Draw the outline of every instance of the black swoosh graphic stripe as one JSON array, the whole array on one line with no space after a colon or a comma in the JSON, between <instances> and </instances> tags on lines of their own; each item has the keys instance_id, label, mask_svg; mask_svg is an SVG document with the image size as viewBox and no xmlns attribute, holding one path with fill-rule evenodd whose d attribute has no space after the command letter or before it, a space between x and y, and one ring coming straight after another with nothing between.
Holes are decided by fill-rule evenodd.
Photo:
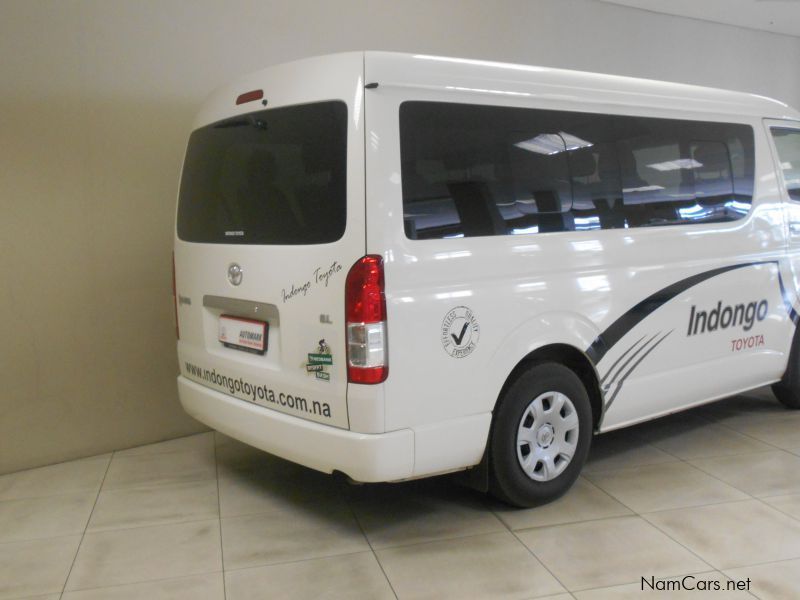
<instances>
[{"instance_id":1,"label":"black swoosh graphic stripe","mask_svg":"<svg viewBox=\"0 0 800 600\"><path fill-rule=\"evenodd\" d=\"M613 368L607 373L606 378L609 387L614 384L614 383L619 376L632 361L644 351L646 350L648 346L652 343L654 339L658 337L663 332L659 331L653 335L630 356L619 368L613 376L611 376Z\"/></svg>"},{"instance_id":2,"label":"black swoosh graphic stripe","mask_svg":"<svg viewBox=\"0 0 800 600\"><path fill-rule=\"evenodd\" d=\"M641 341L645 339L646 335L644 335L625 351L612 365L607 371L605 376L600 380L601 386L607 380L611 372L613 372L616 367Z\"/></svg>"},{"instance_id":3,"label":"black swoosh graphic stripe","mask_svg":"<svg viewBox=\"0 0 800 600\"><path fill-rule=\"evenodd\" d=\"M718 268L697 274L674 283L652 294L624 313L596 338L586 352L593 364L598 364L612 347L617 343L632 329L648 316L667 302L690 288L718 275L731 271L752 266L767 264L778 264L778 261L771 260L737 264Z\"/></svg>"},{"instance_id":4,"label":"black swoosh graphic stripe","mask_svg":"<svg viewBox=\"0 0 800 600\"><path fill-rule=\"evenodd\" d=\"M606 413L616 398L622 388L625 381L646 357L662 343L674 330L671 330L663 336L644 353L631 367L619 381L616 388L603 409L603 413Z\"/></svg>"},{"instance_id":5,"label":"black swoosh graphic stripe","mask_svg":"<svg viewBox=\"0 0 800 600\"><path fill-rule=\"evenodd\" d=\"M781 295L792 322L797 326L800 319L800 317L794 308L793 301L786 288L779 268L778 269L778 277Z\"/></svg>"}]
</instances>

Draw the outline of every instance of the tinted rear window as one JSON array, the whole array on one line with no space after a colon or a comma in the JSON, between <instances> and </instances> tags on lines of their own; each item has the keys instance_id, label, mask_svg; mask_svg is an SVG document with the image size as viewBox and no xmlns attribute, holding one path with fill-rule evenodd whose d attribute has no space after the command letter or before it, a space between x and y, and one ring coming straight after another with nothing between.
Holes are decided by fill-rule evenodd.
<instances>
[{"instance_id":1,"label":"tinted rear window","mask_svg":"<svg viewBox=\"0 0 800 600\"><path fill-rule=\"evenodd\" d=\"M332 101L263 110L224 120L197 130L190 136L180 189L177 227L179 239L192 242L236 244L316 244L332 242L342 237L346 222L346 150L347 108L344 102Z\"/></svg>"}]
</instances>

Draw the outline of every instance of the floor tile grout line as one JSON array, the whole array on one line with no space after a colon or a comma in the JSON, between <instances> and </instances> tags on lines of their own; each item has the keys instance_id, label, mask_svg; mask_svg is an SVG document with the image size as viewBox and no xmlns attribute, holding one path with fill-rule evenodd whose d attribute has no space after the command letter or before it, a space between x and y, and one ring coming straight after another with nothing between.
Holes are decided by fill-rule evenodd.
<instances>
[{"instance_id":1,"label":"floor tile grout line","mask_svg":"<svg viewBox=\"0 0 800 600\"><path fill-rule=\"evenodd\" d=\"M196 573L180 575L168 577L160 577L156 579L148 579L128 582L108 584L98 586L84 587L72 590L63 593L71 593L84 592L103 589L110 589L149 584L206 576L207 575L213 575L218 573L222 575L223 571L211 571L200 573ZM20 600L28 600L27 596ZM39 598L37 596L32 598Z\"/></svg>"},{"instance_id":2,"label":"floor tile grout line","mask_svg":"<svg viewBox=\"0 0 800 600\"><path fill-rule=\"evenodd\" d=\"M644 517L645 514L651 514L649 513L640 513L632 509L624 503L618 500L617 501L634 513L631 515L624 515L594 519L592 520L593 522L605 520L621 519L634 517L653 527L663 535L677 544L713 570L719 570L714 567L699 555L667 533ZM583 523L588 521L579 521L573 524ZM552 525L546 527L557 527L562 525ZM670 509L673 510L681 510L679 509ZM534 530L538 528L530 528ZM516 536L515 532L512 531ZM564 586L567 590L566 586Z\"/></svg>"},{"instance_id":3,"label":"floor tile grout line","mask_svg":"<svg viewBox=\"0 0 800 600\"><path fill-rule=\"evenodd\" d=\"M611 519L641 516L633 511L627 514L601 516L578 520L539 525L535 525L516 528L507 528L510 533L538 530L553 527L558 527L578 524L583 523L591 523Z\"/></svg>"},{"instance_id":4,"label":"floor tile grout line","mask_svg":"<svg viewBox=\"0 0 800 600\"><path fill-rule=\"evenodd\" d=\"M710 567L713 571L721 571L720 568L712 564L706 559L677 539L668 532L663 529L656 524L649 520L644 515L640 515L640 517L658 531L694 556L703 563Z\"/></svg>"},{"instance_id":5,"label":"floor tile grout line","mask_svg":"<svg viewBox=\"0 0 800 600\"><path fill-rule=\"evenodd\" d=\"M104 491L111 492L119 492L131 490L139 490L164 486L170 486L203 482L208 481L213 481L213 476L200 479L193 479L174 481L169 481L162 483L157 483L129 485L124 485L121 487L114 487L105 489ZM51 494L4 498L0 498L0 504L7 502L29 500L42 500L50 498L57 498L66 496L85 495L89 494L93 489L93 486L66 492L60 492Z\"/></svg>"},{"instance_id":6,"label":"floor tile grout line","mask_svg":"<svg viewBox=\"0 0 800 600\"><path fill-rule=\"evenodd\" d=\"M635 514L638 514L633 509L624 503L609 492L592 481L587 476L581 475L580 477L584 479L589 485L596 489L603 494L608 498L618 503L625 508Z\"/></svg>"},{"instance_id":7,"label":"floor tile grout line","mask_svg":"<svg viewBox=\"0 0 800 600\"><path fill-rule=\"evenodd\" d=\"M757 498L750 497L746 498L740 498L732 500L708 503L699 505L681 506L654 510L638 513L636 514L643 517L651 515L657 515L662 513L695 509L708 508L726 505L749 503L759 499Z\"/></svg>"},{"instance_id":8,"label":"floor tile grout line","mask_svg":"<svg viewBox=\"0 0 800 600\"><path fill-rule=\"evenodd\" d=\"M343 552L344 553L329 554L298 559L284 560L276 562L253 564L226 569L224 573L236 573L241 571L273 567L284 566L293 564L302 563L353 556L361 554L368 554L371 552L368 548L363 550Z\"/></svg>"},{"instance_id":9,"label":"floor tile grout line","mask_svg":"<svg viewBox=\"0 0 800 600\"><path fill-rule=\"evenodd\" d=\"M588 484L595 488L607 497L629 511L629 514L616 515L612 515L565 522L542 525L535 525L530 527L514 528L510 527L491 507L487 507L506 527L510 532L530 530L563 525L567 525L585 522L592 522L606 519L635 516L640 516L639 514L620 500L581 475L580 477L584 478ZM565 495L573 491L572 486Z\"/></svg>"},{"instance_id":10,"label":"floor tile grout line","mask_svg":"<svg viewBox=\"0 0 800 600\"><path fill-rule=\"evenodd\" d=\"M207 516L203 518L195 518L184 521L171 521L151 523L143 525L128 526L86 530L87 533L94 534L101 534L127 531L131 531L149 528L156 528L194 524L192 523L209 522L219 520L217 517L211 516Z\"/></svg>"},{"instance_id":11,"label":"floor tile grout line","mask_svg":"<svg viewBox=\"0 0 800 600\"><path fill-rule=\"evenodd\" d=\"M652 442L648 442L645 444L670 456L673 460L666 460L658 462L649 462L625 466L592 468L591 463L586 464L590 468L584 471L583 475L601 474L606 472L657 466L666 465L676 462L683 462L689 464L694 461L710 460L724 458L733 458L743 456L750 456L760 454L772 453L779 451L793 455L791 451L774 446L764 441L729 428L729 431L748 437L749 439L771 446L767 449L744 452L728 453L684 458L677 455L670 451L658 446Z\"/></svg>"},{"instance_id":12,"label":"floor tile grout line","mask_svg":"<svg viewBox=\"0 0 800 600\"><path fill-rule=\"evenodd\" d=\"M651 442L648 444L659 450L684 461L697 460L705 460L730 457L737 457L769 452L774 452L776 448L759 439L751 437L732 429L726 429L725 434L734 433L743 437L747 437L751 441L758 442L769 446L768 448L745 451L728 451L718 454L708 454L686 457L680 457L664 447L658 445L660 441ZM707 425L712 426L713 424Z\"/></svg>"},{"instance_id":13,"label":"floor tile grout line","mask_svg":"<svg viewBox=\"0 0 800 600\"><path fill-rule=\"evenodd\" d=\"M132 490L139 490L150 487L157 487L169 485L175 485L181 483L187 484L192 483L209 482L215 479L212 475L205 477L194 477L190 479L172 480L168 480L161 483L139 484L130 485L126 484L109 488L103 491L114 492L118 492Z\"/></svg>"},{"instance_id":14,"label":"floor tile grout line","mask_svg":"<svg viewBox=\"0 0 800 600\"><path fill-rule=\"evenodd\" d=\"M396 600L400 599L388 575L369 538L350 501L345 497L345 502L358 527L369 547L371 552L383 574Z\"/></svg>"},{"instance_id":15,"label":"floor tile grout line","mask_svg":"<svg viewBox=\"0 0 800 600\"><path fill-rule=\"evenodd\" d=\"M662 509L641 512L634 510L626 505L618 498L603 488L600 483L588 480L594 485L613 498L631 510L639 516L674 510L691 509L754 500L758 500L759 498L742 489L731 484L693 464L679 457L676 462L682 463L700 472L714 480L743 494L748 497L707 503L695 505L676 506ZM618 469L617 471L622 471L627 469ZM665 464L674 464L672 463L662 463ZM632 467L631 469L636 468L640 467Z\"/></svg>"},{"instance_id":16,"label":"floor tile grout line","mask_svg":"<svg viewBox=\"0 0 800 600\"><path fill-rule=\"evenodd\" d=\"M761 439L751 434L739 430L734 427L719 420L725 416L715 418L697 414L699 415L690 415L703 421L708 425L712 425L747 438L753 441L769 446L774 449L781 450L792 453L791 451L781 448L770 442ZM712 456L692 458L688 460L700 460L708 458L719 458L725 456L739 456L762 452L775 451L773 450L759 450L754 452L746 452ZM641 439L644 444L652 446L657 449L681 460L685 460L666 450L642 437ZM775 414L765 415L768 419L780 417L780 415ZM737 412L736 415L743 415L748 413ZM641 423L657 422L657 419Z\"/></svg>"},{"instance_id":17,"label":"floor tile grout line","mask_svg":"<svg viewBox=\"0 0 800 600\"><path fill-rule=\"evenodd\" d=\"M382 545L373 550L378 551L403 548L431 543L456 541L483 535L490 535L502 533L508 530L499 519L501 527L493 531L486 531L474 533L462 534L449 534L444 537L439 537L432 539L428 539L417 541L394 543L387 545ZM367 540L372 548L372 543Z\"/></svg>"},{"instance_id":18,"label":"floor tile grout line","mask_svg":"<svg viewBox=\"0 0 800 600\"><path fill-rule=\"evenodd\" d=\"M725 569L727 570L740 569L773 565L781 563L792 562L800 562L800 554L793 557L767 561L734 567L729 567Z\"/></svg>"},{"instance_id":19,"label":"floor tile grout line","mask_svg":"<svg viewBox=\"0 0 800 600\"><path fill-rule=\"evenodd\" d=\"M138 453L132 451L158 444L163 444L200 436L208 434L213 434L213 430L209 432L202 432L159 441L114 451L119 457L140 456L154 456L178 452L195 451L195 448L181 449L172 449L161 451L146 451Z\"/></svg>"},{"instance_id":20,"label":"floor tile grout line","mask_svg":"<svg viewBox=\"0 0 800 600\"><path fill-rule=\"evenodd\" d=\"M792 454L791 452L772 443L761 439L753 435L739 430L725 423L720 423L714 422L719 426L739 434L753 440L760 442L769 446L777 450L780 450Z\"/></svg>"},{"instance_id":21,"label":"floor tile grout line","mask_svg":"<svg viewBox=\"0 0 800 600\"><path fill-rule=\"evenodd\" d=\"M61 492L52 494L18 497L13 497L0 499L0 505L9 502L18 502L27 501L44 500L72 496L91 495L94 486L67 492Z\"/></svg>"},{"instance_id":22,"label":"floor tile grout line","mask_svg":"<svg viewBox=\"0 0 800 600\"><path fill-rule=\"evenodd\" d=\"M174 481L168 481L161 483L151 483L133 486L117 487L108 488L104 490L104 492L113 494L134 491L145 491L154 490L162 488L169 488L187 486L195 484L211 482L217 479L213 477L209 477L202 479L178 480Z\"/></svg>"},{"instance_id":23,"label":"floor tile grout line","mask_svg":"<svg viewBox=\"0 0 800 600\"><path fill-rule=\"evenodd\" d=\"M800 515L794 515L789 513L782 509L767 502L768 499L773 498L779 498L787 495L779 495L777 496L761 497L755 498L770 508L777 511L782 514L796 521L800 521ZM786 494L792 496L800 496L800 494Z\"/></svg>"},{"instance_id":24,"label":"floor tile grout line","mask_svg":"<svg viewBox=\"0 0 800 600\"><path fill-rule=\"evenodd\" d=\"M0 547L18 544L24 544L36 542L40 542L50 540L59 540L59 539L75 537L82 534L85 529L84 530L71 533L61 534L50 536L46 536L34 538L24 539L2 542L0 542Z\"/></svg>"},{"instance_id":25,"label":"floor tile grout line","mask_svg":"<svg viewBox=\"0 0 800 600\"><path fill-rule=\"evenodd\" d=\"M68 572L63 584L59 598L63 597L66 591L66 588L76 563L90 523L95 510L98 503L100 494L102 493L104 484L114 457L114 452L112 452L108 459L108 461L104 473L96 494L95 500L87 520Z\"/></svg>"},{"instance_id":26,"label":"floor tile grout line","mask_svg":"<svg viewBox=\"0 0 800 600\"><path fill-rule=\"evenodd\" d=\"M699 466L691 462L691 460L704 460L702 459L686 459L679 457L669 451L663 450L662 451L674 457L679 461L717 481L738 491L753 499L757 499L755 496L744 490L732 484L725 481L719 477L703 469ZM771 452L773 451L759 451L746 454L750 455ZM711 503L709 505L728 503L733 501L727 501L729 502ZM735 456L743 456L741 455L732 455ZM650 511L654 513L658 511ZM682 507L676 507L677 509Z\"/></svg>"},{"instance_id":27,"label":"floor tile grout line","mask_svg":"<svg viewBox=\"0 0 800 600\"><path fill-rule=\"evenodd\" d=\"M673 457L678 461L687 465L726 485L746 495L749 498L707 504L698 506L680 507L642 513L634 511L635 514L654 527L670 539L705 563L710 565L714 570L722 572L722 569L711 565L708 561L651 521L646 519L645 515L656 514L662 512L667 512L673 510L683 510L687 508L700 508L727 504L749 502L755 500L783 514L783 512L765 502L761 499L740 488L729 483L710 473L686 459L677 456L673 453L658 447L658 449ZM769 443L739 431L727 426L721 425L729 430L749 438L766 444L784 452L791 454L787 451L776 447ZM763 450L752 453L747 453L748 455L772 452L776 450ZM616 497L613 498L630 509ZM593 485L600 486L590 480ZM740 455L726 455L729 456L742 456ZM702 459L690 459L693 460L704 460Z\"/></svg>"},{"instance_id":28,"label":"floor tile grout line","mask_svg":"<svg viewBox=\"0 0 800 600\"><path fill-rule=\"evenodd\" d=\"M745 494L750 498L755 500L759 500L759 497L731 483L725 481L716 475L702 468L701 466L690 463L686 463L710 477L727 485ZM787 494L775 494L778 495L789 495Z\"/></svg>"},{"instance_id":29,"label":"floor tile grout line","mask_svg":"<svg viewBox=\"0 0 800 600\"><path fill-rule=\"evenodd\" d=\"M224 551L222 527L222 519L221 502L219 478L219 466L217 458L217 446L215 442L213 446L213 450L215 471L215 479L217 491L218 521L221 565L222 569L223 599L227 600L227 587L225 574L226 572L224 556ZM213 431L211 434L213 443L215 441L215 435Z\"/></svg>"},{"instance_id":30,"label":"floor tile grout line","mask_svg":"<svg viewBox=\"0 0 800 600\"><path fill-rule=\"evenodd\" d=\"M511 533L518 533L544 529L565 527L587 523L596 523L602 521L611 521L623 519L638 518L646 521L641 514L637 513L632 514L600 517L583 521L576 521L568 523L562 523L512 530Z\"/></svg>"},{"instance_id":31,"label":"floor tile grout line","mask_svg":"<svg viewBox=\"0 0 800 600\"><path fill-rule=\"evenodd\" d=\"M186 448L188 449L174 450L167 452L150 453L146 452L131 454L123 454L121 455L115 452L115 459L127 461L137 459L153 459L167 457L174 457L177 455L193 455L197 456L199 452L208 451L196 448ZM212 451L216 454L216 446Z\"/></svg>"},{"instance_id":32,"label":"floor tile grout line","mask_svg":"<svg viewBox=\"0 0 800 600\"><path fill-rule=\"evenodd\" d=\"M652 526L657 530L704 563L710 566L715 570L719 571L719 569L686 545L645 517L646 514L653 514L652 512L648 513L641 513L638 511L634 511L637 516ZM703 470L680 457L678 457L668 451L662 450L682 463L686 464L696 469L712 478L741 492L751 499L756 499L747 492L736 487ZM748 499L738 499L740 500L708 504L704 506L717 506L723 504L729 504L735 502L748 502ZM700 508L698 507L680 507L664 510L684 510L687 508ZM655 512L663 512L661 511L652 511Z\"/></svg>"},{"instance_id":33,"label":"floor tile grout line","mask_svg":"<svg viewBox=\"0 0 800 600\"><path fill-rule=\"evenodd\" d=\"M498 513L498 512L489 505L486 507L503 526L506 530L513 533L513 530L504 520Z\"/></svg>"},{"instance_id":34,"label":"floor tile grout line","mask_svg":"<svg viewBox=\"0 0 800 600\"><path fill-rule=\"evenodd\" d=\"M671 465L677 462L692 464L691 461L695 461L710 460L724 458L734 458L744 456L751 456L759 454L774 453L775 449L769 449L738 453L686 458L681 457L667 450L658 447L651 443L649 445L670 456L673 460L657 462L658 463L645 463L626 466L595 469L591 469L585 472L582 476L588 476L616 471L631 470L650 467L655 467Z\"/></svg>"},{"instance_id":35,"label":"floor tile grout line","mask_svg":"<svg viewBox=\"0 0 800 600\"><path fill-rule=\"evenodd\" d=\"M465 535L415 542L396 545L385 546L377 549L376 552L386 551L387 550L401 549L440 543L460 541L483 536L497 535L505 533L505 531L501 530L490 532L472 533Z\"/></svg>"},{"instance_id":36,"label":"floor tile grout line","mask_svg":"<svg viewBox=\"0 0 800 600\"><path fill-rule=\"evenodd\" d=\"M563 582L561 580L540 557L536 556L535 552L522 541L514 531L510 531L510 533L525 550L541 565L566 592L571 594L570 588ZM557 592L556 595L562 592Z\"/></svg>"},{"instance_id":37,"label":"floor tile grout line","mask_svg":"<svg viewBox=\"0 0 800 600\"><path fill-rule=\"evenodd\" d=\"M55 462L14 471L0 475L0 479L5 477L18 475L23 473L45 469L52 467L74 463L91 461L92 460L98 460L111 455L115 452L113 451L102 453L88 456L62 460Z\"/></svg>"},{"instance_id":38,"label":"floor tile grout line","mask_svg":"<svg viewBox=\"0 0 800 600\"><path fill-rule=\"evenodd\" d=\"M786 563L796 561L800 562L800 556L795 557L764 562L732 567L727 567L723 569L716 569L718 570L727 576L726 571L730 571L740 569L747 569L766 566L774 565L782 563Z\"/></svg>"},{"instance_id":39,"label":"floor tile grout line","mask_svg":"<svg viewBox=\"0 0 800 600\"><path fill-rule=\"evenodd\" d=\"M414 546L431 543L451 541L486 535L501 533L508 528L498 516L494 515L501 526L501 528L495 531L486 531L461 535L462 534L455 534L444 537L419 541L406 542L373 548L372 544L366 534L353 508L351 501L343 497L343 507L346 507L348 512L355 518L370 547L377 551ZM230 520L261 516L276 515L283 514L281 510L268 510L220 517L225 520ZM296 561L285 561L280 563L271 563L274 564L284 564L284 562L298 562ZM492 512L488 506L484 506L487 512ZM344 554L355 554L359 552L348 552ZM300 560L314 560L314 558Z\"/></svg>"}]
</instances>

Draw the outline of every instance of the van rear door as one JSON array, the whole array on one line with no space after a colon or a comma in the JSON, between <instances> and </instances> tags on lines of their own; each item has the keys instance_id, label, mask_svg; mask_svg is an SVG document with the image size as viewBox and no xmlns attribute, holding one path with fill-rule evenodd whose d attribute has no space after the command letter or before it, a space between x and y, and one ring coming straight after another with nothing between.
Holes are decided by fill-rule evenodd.
<instances>
[{"instance_id":1,"label":"van rear door","mask_svg":"<svg viewBox=\"0 0 800 600\"><path fill-rule=\"evenodd\" d=\"M215 93L205 106L189 141L180 187L175 248L176 298L178 305L180 367L182 376L221 392L280 412L347 429L344 286L348 268L365 253L363 127L360 113L363 90L363 54L353 53L296 62L265 70Z\"/></svg>"}]
</instances>

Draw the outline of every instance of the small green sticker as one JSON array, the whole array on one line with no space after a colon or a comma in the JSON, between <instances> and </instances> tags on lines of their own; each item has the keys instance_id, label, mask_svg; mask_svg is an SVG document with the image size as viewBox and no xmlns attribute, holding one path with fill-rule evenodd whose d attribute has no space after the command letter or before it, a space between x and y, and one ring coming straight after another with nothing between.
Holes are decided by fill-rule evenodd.
<instances>
[{"instance_id":1,"label":"small green sticker","mask_svg":"<svg viewBox=\"0 0 800 600\"><path fill-rule=\"evenodd\" d=\"M310 365L306 365L307 372L318 372L323 370L324 369L324 365L320 364L308 364Z\"/></svg>"},{"instance_id":2,"label":"small green sticker","mask_svg":"<svg viewBox=\"0 0 800 600\"><path fill-rule=\"evenodd\" d=\"M308 353L308 360L309 364L314 365L333 365L332 355L328 354Z\"/></svg>"},{"instance_id":3,"label":"small green sticker","mask_svg":"<svg viewBox=\"0 0 800 600\"><path fill-rule=\"evenodd\" d=\"M330 376L327 372L321 371L317 371L316 374L316 378L319 379L328 381L330 380Z\"/></svg>"}]
</instances>

